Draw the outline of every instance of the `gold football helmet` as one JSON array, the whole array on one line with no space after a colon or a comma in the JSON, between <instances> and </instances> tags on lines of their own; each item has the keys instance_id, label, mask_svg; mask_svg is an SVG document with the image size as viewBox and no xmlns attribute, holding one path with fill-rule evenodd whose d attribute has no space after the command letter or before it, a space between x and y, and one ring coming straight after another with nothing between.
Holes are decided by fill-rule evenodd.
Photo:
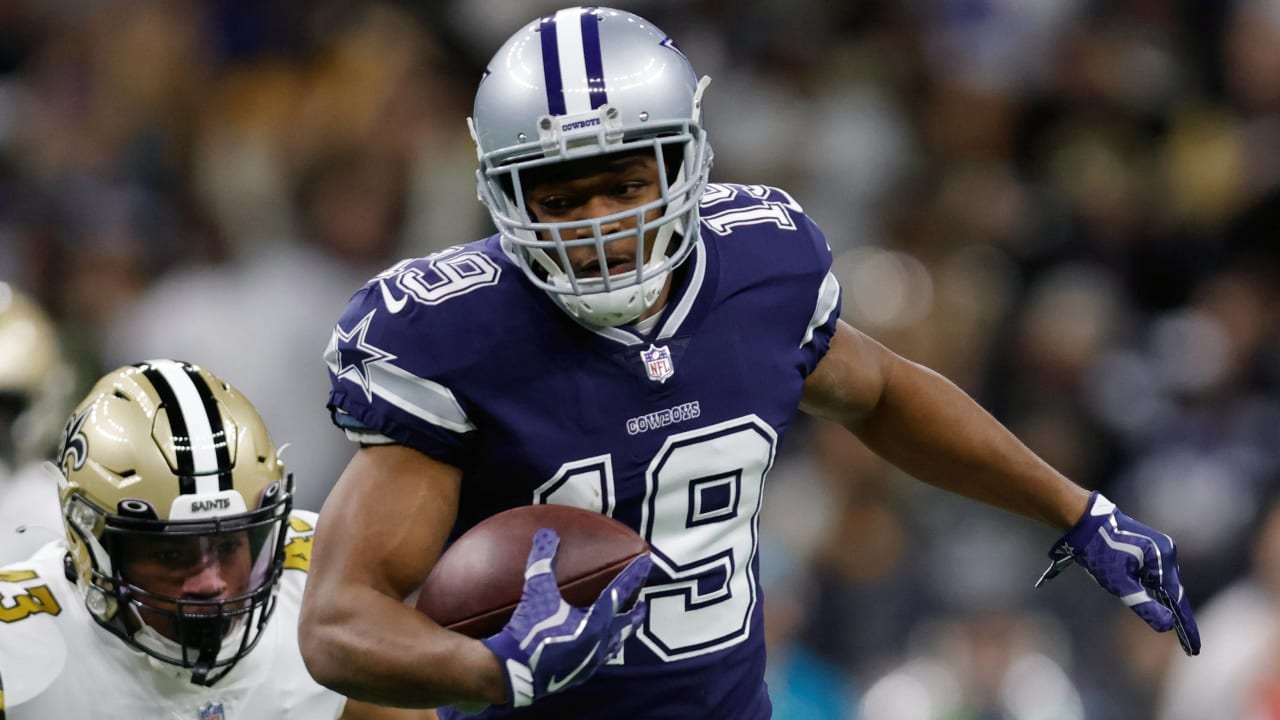
<instances>
[{"instance_id":1,"label":"gold football helmet","mask_svg":"<svg viewBox=\"0 0 1280 720\"><path fill-rule=\"evenodd\" d=\"M54 323L35 301L8 283L0 281L0 461L15 467L40 457L52 450L63 418L70 404L74 378L69 366L64 360Z\"/></svg>"},{"instance_id":2,"label":"gold football helmet","mask_svg":"<svg viewBox=\"0 0 1280 720\"><path fill-rule=\"evenodd\" d=\"M212 686L256 645L272 612L284 560L283 548L292 501L292 483L258 413L242 393L201 367L166 359L119 368L101 378L73 413L63 434L59 463L63 515L68 542L68 576L73 575L96 622L132 646L164 662L191 669L191 682Z\"/></svg>"}]
</instances>

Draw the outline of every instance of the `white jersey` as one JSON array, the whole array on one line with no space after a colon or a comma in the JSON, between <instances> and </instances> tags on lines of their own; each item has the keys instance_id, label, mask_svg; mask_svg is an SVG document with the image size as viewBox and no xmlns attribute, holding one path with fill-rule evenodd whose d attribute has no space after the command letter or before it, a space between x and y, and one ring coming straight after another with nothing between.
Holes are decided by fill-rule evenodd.
<instances>
[{"instance_id":1,"label":"white jersey","mask_svg":"<svg viewBox=\"0 0 1280 720\"><path fill-rule=\"evenodd\" d=\"M89 718L143 718L150 720L329 720L340 716L346 699L316 683L306 670L297 643L297 625L316 515L305 511L292 512L285 565L274 613L255 648L211 688L190 683L190 671L166 664L132 648L97 624L84 606L82 595L64 573L65 545L60 541L47 544L28 560L0 568L0 714L5 720L81 720Z\"/></svg>"}]
</instances>

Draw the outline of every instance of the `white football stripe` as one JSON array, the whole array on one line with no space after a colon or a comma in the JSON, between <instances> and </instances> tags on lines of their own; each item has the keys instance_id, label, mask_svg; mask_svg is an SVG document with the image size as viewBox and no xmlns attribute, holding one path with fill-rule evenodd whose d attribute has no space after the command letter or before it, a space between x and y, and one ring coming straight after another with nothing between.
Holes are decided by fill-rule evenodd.
<instances>
[{"instance_id":1,"label":"white football stripe","mask_svg":"<svg viewBox=\"0 0 1280 720\"><path fill-rule=\"evenodd\" d=\"M177 399L179 407L170 411L180 412L187 429L193 462L197 493L215 493L219 491L218 466L212 427L199 393L190 377L179 363L166 360L155 360L148 363L160 373L168 383Z\"/></svg>"},{"instance_id":2,"label":"white football stripe","mask_svg":"<svg viewBox=\"0 0 1280 720\"><path fill-rule=\"evenodd\" d=\"M566 111L568 115L591 111L591 103L581 28L581 16L584 11L580 8L557 11L555 19L558 57Z\"/></svg>"},{"instance_id":3,"label":"white football stripe","mask_svg":"<svg viewBox=\"0 0 1280 720\"><path fill-rule=\"evenodd\" d=\"M444 385L415 375L386 362L378 362L369 364L368 369L371 392L391 404L423 420L458 433L470 432L475 428L451 391ZM324 358L330 370L336 375L340 370L336 345L331 345Z\"/></svg>"},{"instance_id":4,"label":"white football stripe","mask_svg":"<svg viewBox=\"0 0 1280 720\"><path fill-rule=\"evenodd\" d=\"M833 273L828 272L820 288L814 312L799 347L803 347L811 341L815 330L826 323L836 308L840 297L840 287L838 281Z\"/></svg>"}]
</instances>

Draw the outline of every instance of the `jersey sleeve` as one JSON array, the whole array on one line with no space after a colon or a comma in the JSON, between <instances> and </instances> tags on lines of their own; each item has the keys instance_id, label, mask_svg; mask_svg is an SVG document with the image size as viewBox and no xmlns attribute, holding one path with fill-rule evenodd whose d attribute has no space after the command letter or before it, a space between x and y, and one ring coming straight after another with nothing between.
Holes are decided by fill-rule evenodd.
<instances>
[{"instance_id":1,"label":"jersey sleeve","mask_svg":"<svg viewBox=\"0 0 1280 720\"><path fill-rule=\"evenodd\" d=\"M314 512L296 509L291 511L285 544L285 554L284 571L292 570L305 573L309 571L314 534L318 515Z\"/></svg>"},{"instance_id":2,"label":"jersey sleeve","mask_svg":"<svg viewBox=\"0 0 1280 720\"><path fill-rule=\"evenodd\" d=\"M333 422L352 439L363 444L397 443L412 447L443 462L460 466L468 453L473 424L445 379L450 368L467 362L456 355L466 347L450 340L458 320L434 305L416 301L395 280L404 275L420 279L432 270L431 260L426 258L402 265L375 278L354 295L336 324L324 357L330 381L328 404Z\"/></svg>"},{"instance_id":3,"label":"jersey sleeve","mask_svg":"<svg viewBox=\"0 0 1280 720\"><path fill-rule=\"evenodd\" d=\"M474 445L475 425L452 387L486 350L480 343L468 342L484 324L485 290L493 288L502 274L494 258L477 243L469 243L422 258L403 261L378 275L353 295L334 328L324 356L330 384L328 407L335 424L354 440L369 445L392 442L411 447L448 464L463 466Z\"/></svg>"},{"instance_id":4,"label":"jersey sleeve","mask_svg":"<svg viewBox=\"0 0 1280 720\"><path fill-rule=\"evenodd\" d=\"M798 213L800 225L807 236L812 253L812 269L807 275L807 287L812 299L812 312L800 338L799 344L803 354L803 374L807 377L829 349L831 340L834 335L842 304L842 290L832 268L833 254L822 230L806 214Z\"/></svg>"},{"instance_id":5,"label":"jersey sleeve","mask_svg":"<svg viewBox=\"0 0 1280 720\"><path fill-rule=\"evenodd\" d=\"M703 234L722 246L728 269L725 276L732 287L725 291L731 296L758 286L768 290L758 296L768 298L768 307L761 306L752 324L769 323L776 336L792 343L784 352L797 361L802 377L808 376L828 350L841 310L841 286L832 270L833 255L823 231L785 190L763 185L711 184L705 194L701 209Z\"/></svg>"}]
</instances>

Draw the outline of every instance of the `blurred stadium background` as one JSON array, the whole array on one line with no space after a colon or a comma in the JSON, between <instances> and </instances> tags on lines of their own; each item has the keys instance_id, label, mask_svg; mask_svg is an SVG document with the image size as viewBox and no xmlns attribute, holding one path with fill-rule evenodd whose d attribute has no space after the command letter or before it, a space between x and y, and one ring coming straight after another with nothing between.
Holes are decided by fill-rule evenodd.
<instances>
[{"instance_id":1,"label":"blurred stadium background","mask_svg":"<svg viewBox=\"0 0 1280 720\"><path fill-rule=\"evenodd\" d=\"M1280 0L699 0L614 3L655 20L714 81L706 97L717 181L780 185L826 229L845 290L844 318L897 350L955 379L1056 467L1179 540L1183 573L1201 619L1205 655L1190 662L1077 571L1033 592L1053 531L958 500L899 476L845 435L813 421L798 425L770 478L764 551L777 717L882 720L1267 720L1280 713L1280 422ZM439 0L418 3L290 0L0 0L0 279L37 298L54 317L82 387L108 367L159 355L191 359L220 373L255 399L303 488L303 506L317 508L351 452L327 423L322 350L339 309L364 279L401 257L426 253L491 232L474 192L474 154L464 126L472 92L487 58L517 25L557 6L542 0Z\"/></svg>"}]
</instances>

